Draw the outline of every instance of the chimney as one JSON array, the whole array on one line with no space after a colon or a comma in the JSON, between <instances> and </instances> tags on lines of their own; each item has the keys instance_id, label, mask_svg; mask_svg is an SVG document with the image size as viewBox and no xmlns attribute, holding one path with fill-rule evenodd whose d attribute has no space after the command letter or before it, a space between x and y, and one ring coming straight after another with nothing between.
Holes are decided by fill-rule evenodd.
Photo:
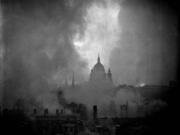
<instances>
[{"instance_id":1,"label":"chimney","mask_svg":"<svg viewBox=\"0 0 180 135\"><path fill-rule=\"evenodd\" d=\"M59 109L56 109L56 114L58 117L59 113Z\"/></svg>"},{"instance_id":2,"label":"chimney","mask_svg":"<svg viewBox=\"0 0 180 135\"><path fill-rule=\"evenodd\" d=\"M62 108L61 110L61 114L64 114L64 110Z\"/></svg>"},{"instance_id":3,"label":"chimney","mask_svg":"<svg viewBox=\"0 0 180 135\"><path fill-rule=\"evenodd\" d=\"M93 108L93 120L97 120L97 105L94 105Z\"/></svg>"},{"instance_id":4,"label":"chimney","mask_svg":"<svg viewBox=\"0 0 180 135\"><path fill-rule=\"evenodd\" d=\"M37 114L37 110L35 109L33 109L33 115L36 115Z\"/></svg>"},{"instance_id":5,"label":"chimney","mask_svg":"<svg viewBox=\"0 0 180 135\"><path fill-rule=\"evenodd\" d=\"M48 115L48 111L47 107L44 111L44 115L47 116Z\"/></svg>"}]
</instances>

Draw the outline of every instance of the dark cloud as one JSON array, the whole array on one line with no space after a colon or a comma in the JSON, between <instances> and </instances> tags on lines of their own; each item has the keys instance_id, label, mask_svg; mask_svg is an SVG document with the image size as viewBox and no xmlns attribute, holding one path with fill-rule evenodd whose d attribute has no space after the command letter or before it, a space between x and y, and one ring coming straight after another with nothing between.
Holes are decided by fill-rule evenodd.
<instances>
[{"instance_id":1,"label":"dark cloud","mask_svg":"<svg viewBox=\"0 0 180 135\"><path fill-rule=\"evenodd\" d=\"M147 1L137 0L133 1L129 0L126 0L121 3L122 9L119 18L122 29L121 38L119 44L119 48L116 48L112 54L111 59L111 65L113 69L114 73L115 81L117 78L118 82L125 83L135 84L143 82L150 84L167 84L169 80L176 79L177 63L177 48L178 30L177 32L178 23L177 12L172 8L172 4L168 6L166 2L158 1Z\"/></svg>"},{"instance_id":2,"label":"dark cloud","mask_svg":"<svg viewBox=\"0 0 180 135\"><path fill-rule=\"evenodd\" d=\"M32 98L37 100L41 100L48 95L51 95L51 91L67 79L70 81L73 71L75 72L76 80L80 82L87 78L85 71L87 64L79 55L72 44L72 37L77 31L77 27L83 34L84 30L84 22L83 17L87 8L93 0L16 0L2 0L3 30L3 42L5 50L4 60L4 72L5 76L4 83L4 102L12 105L16 99L21 97L26 98ZM120 7L119 21L122 31L118 45L111 55L110 62L114 79L116 83L136 84L142 81L146 83L155 84L162 84L166 83L170 80L176 78L177 44L177 15L175 5L177 5L172 2L169 6L169 2L140 0L122 0L124 1L119 1ZM42 101L46 104L45 100Z\"/></svg>"},{"instance_id":3,"label":"dark cloud","mask_svg":"<svg viewBox=\"0 0 180 135\"><path fill-rule=\"evenodd\" d=\"M68 1L36 1L26 2L21 0L19 1L7 1L3 3L3 16L5 21L3 25L3 32L5 48L6 52L5 57L5 68L6 72L5 77L5 83L7 84L4 88L4 100L9 102L8 104L13 103L16 98L23 97L29 97L34 96L38 97L48 93L54 88L57 83L63 83L66 78L70 79L73 71L78 75L78 79L83 80L83 68L86 68L86 62L82 61L72 45L71 40L72 35L74 31L74 25L81 23L80 13L81 5L70 5L73 7L69 8Z\"/></svg>"}]
</instances>

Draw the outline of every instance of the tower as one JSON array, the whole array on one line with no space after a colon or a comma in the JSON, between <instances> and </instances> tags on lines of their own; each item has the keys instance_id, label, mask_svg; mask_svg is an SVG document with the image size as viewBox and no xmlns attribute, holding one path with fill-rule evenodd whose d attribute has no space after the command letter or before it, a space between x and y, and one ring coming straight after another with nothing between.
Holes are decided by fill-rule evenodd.
<instances>
[{"instance_id":1,"label":"tower","mask_svg":"<svg viewBox=\"0 0 180 135\"><path fill-rule=\"evenodd\" d=\"M107 76L108 80L112 81L112 74L110 68L108 70Z\"/></svg>"},{"instance_id":2,"label":"tower","mask_svg":"<svg viewBox=\"0 0 180 135\"><path fill-rule=\"evenodd\" d=\"M93 119L94 121L97 120L97 114L98 116L97 111L97 105L94 105L93 108Z\"/></svg>"}]
</instances>

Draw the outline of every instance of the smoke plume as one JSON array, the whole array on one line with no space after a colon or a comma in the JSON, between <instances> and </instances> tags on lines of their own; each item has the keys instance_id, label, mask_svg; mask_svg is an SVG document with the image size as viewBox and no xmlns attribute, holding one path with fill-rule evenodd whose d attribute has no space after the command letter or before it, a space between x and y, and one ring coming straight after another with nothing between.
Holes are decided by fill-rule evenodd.
<instances>
[{"instance_id":1,"label":"smoke plume","mask_svg":"<svg viewBox=\"0 0 180 135\"><path fill-rule=\"evenodd\" d=\"M3 85L3 103L5 107L12 107L18 99L23 99L27 102L33 101L43 107L53 109L61 107L57 98L56 90L67 82L70 83L74 72L75 78L75 83L80 84L88 80L90 70L96 62L97 55L99 53L106 70L110 67L112 72L113 79L116 85L124 83L135 85L140 83L161 85L162 84L167 84L169 80L176 80L177 54L177 14L171 7L167 7L166 3L157 2L149 0L56 0L52 1L46 0L2 0L0 8L0 71L0 75L3 76L0 80ZM63 90L66 100L71 101L75 101L79 103L84 103L88 106L93 105L95 100L97 104L107 104L112 100L116 103L123 103L130 99L133 107L133 101L136 96L132 93L129 93L124 91L118 92L114 99L112 99L110 93L100 90L97 92L91 87L83 86L76 91L68 91Z\"/></svg>"}]
</instances>

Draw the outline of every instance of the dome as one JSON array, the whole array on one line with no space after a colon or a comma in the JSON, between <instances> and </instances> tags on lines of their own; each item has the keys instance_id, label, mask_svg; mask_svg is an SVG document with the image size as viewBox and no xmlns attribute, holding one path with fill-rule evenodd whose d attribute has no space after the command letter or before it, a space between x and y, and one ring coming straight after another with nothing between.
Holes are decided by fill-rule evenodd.
<instances>
[{"instance_id":1,"label":"dome","mask_svg":"<svg viewBox=\"0 0 180 135\"><path fill-rule=\"evenodd\" d=\"M100 63L96 63L93 69L93 71L100 71L105 72L104 66Z\"/></svg>"},{"instance_id":2,"label":"dome","mask_svg":"<svg viewBox=\"0 0 180 135\"><path fill-rule=\"evenodd\" d=\"M98 81L99 80L105 80L106 79L106 75L105 70L103 64L101 64L99 56L98 55L97 63L96 63L91 71L90 78L90 80Z\"/></svg>"},{"instance_id":3,"label":"dome","mask_svg":"<svg viewBox=\"0 0 180 135\"><path fill-rule=\"evenodd\" d=\"M98 54L98 57L97 62L93 68L93 71L97 72L95 71L100 72L106 73L105 72L105 70L103 64L101 64L100 58Z\"/></svg>"},{"instance_id":4,"label":"dome","mask_svg":"<svg viewBox=\"0 0 180 135\"><path fill-rule=\"evenodd\" d=\"M93 86L98 86L99 84L103 86L108 86L106 85L111 86L113 85L112 80L112 75L110 69L109 69L107 74L106 74L104 66L101 62L100 59L99 55L97 61L97 62L91 70L90 75L90 79L89 79Z\"/></svg>"}]
</instances>

